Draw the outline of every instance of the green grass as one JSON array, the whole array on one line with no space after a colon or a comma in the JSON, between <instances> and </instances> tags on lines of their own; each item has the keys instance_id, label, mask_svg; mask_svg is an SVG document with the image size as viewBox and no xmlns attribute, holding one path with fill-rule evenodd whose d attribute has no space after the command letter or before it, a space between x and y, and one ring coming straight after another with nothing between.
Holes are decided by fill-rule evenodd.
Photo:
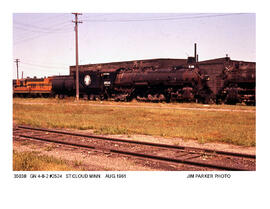
<instances>
[{"instance_id":1,"label":"green grass","mask_svg":"<svg viewBox=\"0 0 270 209\"><path fill-rule=\"evenodd\" d=\"M37 152L19 152L13 151L13 170L16 171L62 171L75 170L79 170L79 169L75 167L81 166L76 162L75 161L74 165L69 165L66 161L52 157L44 155L39 155L39 153Z\"/></svg>"},{"instance_id":2,"label":"green grass","mask_svg":"<svg viewBox=\"0 0 270 209\"><path fill-rule=\"evenodd\" d=\"M115 107L107 105L103 106L98 106L101 102L85 102L87 101L74 102L74 100L58 100L52 99L46 100L42 99L36 100L32 99L28 100L23 100L15 99L13 106L13 119L15 123L41 127L58 128L92 129L99 134L124 134L128 135L135 134L141 134L168 137L180 137L186 139L196 139L199 143L214 142L221 142L246 146L256 146L255 131L256 112L229 112L186 110L151 108L160 106L169 107L175 106L178 107L206 107L200 104L163 104L135 103L138 107L127 108L123 107ZM255 107L239 106L230 106L222 105L227 109L236 109L255 110ZM134 105L134 103L120 103L104 102L101 104L128 105ZM24 104L18 102L29 102L34 103L46 103L44 104ZM206 108L222 108L217 105L211 105ZM147 105L149 108L142 108L141 105ZM87 105L88 104L96 104L97 106Z\"/></svg>"},{"instance_id":3,"label":"green grass","mask_svg":"<svg viewBox=\"0 0 270 209\"><path fill-rule=\"evenodd\" d=\"M169 103L162 103L140 102L124 102L102 101L86 101L81 99L79 102L75 102L77 103L85 105L86 104L92 104L97 105L95 104L109 105L113 104L129 106L138 106L157 107L161 107L190 108L197 108L218 109L222 109L243 110L251 110L255 111L257 107L253 106L247 106L242 104L232 105L217 105L213 104L209 105L205 104L189 103L179 103L175 102ZM54 104L69 104L74 103L75 99L74 97L68 97L62 100L61 100L53 98L13 98L13 102L16 103L38 103L49 104L47 103Z\"/></svg>"}]
</instances>

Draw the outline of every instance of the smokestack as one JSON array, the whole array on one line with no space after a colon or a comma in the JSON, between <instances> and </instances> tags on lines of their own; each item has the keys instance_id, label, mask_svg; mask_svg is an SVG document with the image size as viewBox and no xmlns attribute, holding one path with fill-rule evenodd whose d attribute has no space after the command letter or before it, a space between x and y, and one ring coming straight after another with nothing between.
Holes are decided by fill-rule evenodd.
<instances>
[{"instance_id":1,"label":"smokestack","mask_svg":"<svg viewBox=\"0 0 270 209\"><path fill-rule=\"evenodd\" d=\"M197 61L197 44L195 42L194 47L194 56L196 63Z\"/></svg>"}]
</instances>

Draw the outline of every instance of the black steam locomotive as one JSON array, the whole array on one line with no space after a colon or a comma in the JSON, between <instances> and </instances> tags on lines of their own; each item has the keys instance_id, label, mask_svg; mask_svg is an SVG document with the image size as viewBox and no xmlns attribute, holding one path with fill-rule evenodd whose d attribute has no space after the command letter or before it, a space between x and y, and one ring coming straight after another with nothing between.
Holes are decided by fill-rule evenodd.
<instances>
[{"instance_id":1,"label":"black steam locomotive","mask_svg":"<svg viewBox=\"0 0 270 209\"><path fill-rule=\"evenodd\" d=\"M229 57L215 59L201 62L197 63L201 73L209 75L210 81L208 82L208 86L211 91L210 100L216 103L223 103L230 104L243 103L251 105L255 105L256 101L255 95L256 89L256 64L253 62L248 62L231 60Z\"/></svg>"},{"instance_id":2,"label":"black steam locomotive","mask_svg":"<svg viewBox=\"0 0 270 209\"><path fill-rule=\"evenodd\" d=\"M88 71L80 72L79 77L79 84L80 94L83 98L93 100L101 100L106 99L120 101L130 101L134 99L141 101L150 101L154 102L163 101L188 101L207 102L208 96L210 90L207 85L208 76L200 74L199 69L193 65L188 65L184 66L178 66L171 68L157 69L153 67L147 67L140 69L121 68L115 71ZM57 96L61 98L65 95L70 95L74 94L75 88L75 76L62 76L60 77L56 77L52 79L52 90Z\"/></svg>"},{"instance_id":3,"label":"black steam locomotive","mask_svg":"<svg viewBox=\"0 0 270 209\"><path fill-rule=\"evenodd\" d=\"M233 61L228 57L205 61L201 62L197 62L194 57L189 57L184 63L182 59L180 65L175 65L176 60L167 60L171 65L157 65L152 61L147 64L139 66L135 65L124 66L113 69L99 67L94 69L85 69L79 71L79 87L80 97L91 100L103 100L130 101L134 99L141 101L161 102L162 101L169 102L173 101L186 102L215 103L225 103L229 104L244 103L254 105L256 100L255 93L256 67L254 62ZM76 78L74 73L69 75L65 76L56 76L50 77L41 82L41 79L24 79L13 82L13 95L49 95L61 98L68 96L75 96L76 92L75 82Z\"/></svg>"}]
</instances>

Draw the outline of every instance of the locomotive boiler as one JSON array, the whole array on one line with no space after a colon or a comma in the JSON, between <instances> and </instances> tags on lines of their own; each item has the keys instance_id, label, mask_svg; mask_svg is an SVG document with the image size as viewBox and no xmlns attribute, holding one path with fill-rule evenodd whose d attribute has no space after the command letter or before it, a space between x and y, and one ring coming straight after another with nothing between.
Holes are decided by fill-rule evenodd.
<instances>
[{"instance_id":1,"label":"locomotive boiler","mask_svg":"<svg viewBox=\"0 0 270 209\"><path fill-rule=\"evenodd\" d=\"M140 101L168 101L188 101L205 100L205 98L202 98L199 92L208 91L207 84L208 77L200 74L197 68L193 65L189 65L187 66L181 66L170 68L158 69L154 68L132 69L121 69L117 70L117 71L111 92L111 96L118 100L128 101L132 99L136 99Z\"/></svg>"},{"instance_id":2,"label":"locomotive boiler","mask_svg":"<svg viewBox=\"0 0 270 209\"><path fill-rule=\"evenodd\" d=\"M166 101L168 102L173 101L192 101L207 102L210 91L207 84L209 77L205 75L201 75L198 69L193 65L187 65L183 66L176 66L168 68L157 68L153 67L135 68L120 68L116 70L83 71L79 73L79 82L80 94L84 99L97 100L101 100L106 99L118 101L130 101L134 99L141 101L149 101L153 102ZM74 92L74 82L66 82L73 77L65 77L54 79L52 80L54 92L66 92L67 87ZM72 80L75 80L74 75Z\"/></svg>"}]
</instances>

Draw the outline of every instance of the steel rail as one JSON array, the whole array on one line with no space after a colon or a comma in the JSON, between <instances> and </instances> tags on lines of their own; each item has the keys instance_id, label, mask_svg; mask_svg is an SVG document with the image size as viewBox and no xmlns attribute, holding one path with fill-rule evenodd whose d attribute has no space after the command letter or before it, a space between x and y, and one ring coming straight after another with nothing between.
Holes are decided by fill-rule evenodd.
<instances>
[{"instance_id":1,"label":"steel rail","mask_svg":"<svg viewBox=\"0 0 270 209\"><path fill-rule=\"evenodd\" d=\"M114 138L100 136L90 135L80 133L76 133L59 130L48 129L44 128L39 128L19 125L18 128L33 130L50 132L52 133L56 133L69 135L82 137L98 139L105 140L120 142L130 143L135 144L139 144L153 146L159 147L170 148L185 150L203 151L203 152L219 154L233 156L247 158L256 159L256 155L240 153L223 151L211 149L200 148L184 146L180 146L172 145L157 143L145 142L139 141L129 140Z\"/></svg>"},{"instance_id":2,"label":"steel rail","mask_svg":"<svg viewBox=\"0 0 270 209\"><path fill-rule=\"evenodd\" d=\"M249 171L251 170L240 168L242 169L228 166L220 165L216 165L208 163L202 162L196 162L188 160L177 159L159 156L133 152L126 151L113 149L108 149L101 147L96 146L91 146L87 144L70 142L60 140L50 139L33 136L29 136L21 134L18 135L21 137L42 141L50 142L79 147L83 148L87 148L101 150L110 151L108 152L114 153L139 157L140 157L157 160L165 161L169 162L186 164L196 166L216 169L234 171Z\"/></svg>"}]
</instances>

